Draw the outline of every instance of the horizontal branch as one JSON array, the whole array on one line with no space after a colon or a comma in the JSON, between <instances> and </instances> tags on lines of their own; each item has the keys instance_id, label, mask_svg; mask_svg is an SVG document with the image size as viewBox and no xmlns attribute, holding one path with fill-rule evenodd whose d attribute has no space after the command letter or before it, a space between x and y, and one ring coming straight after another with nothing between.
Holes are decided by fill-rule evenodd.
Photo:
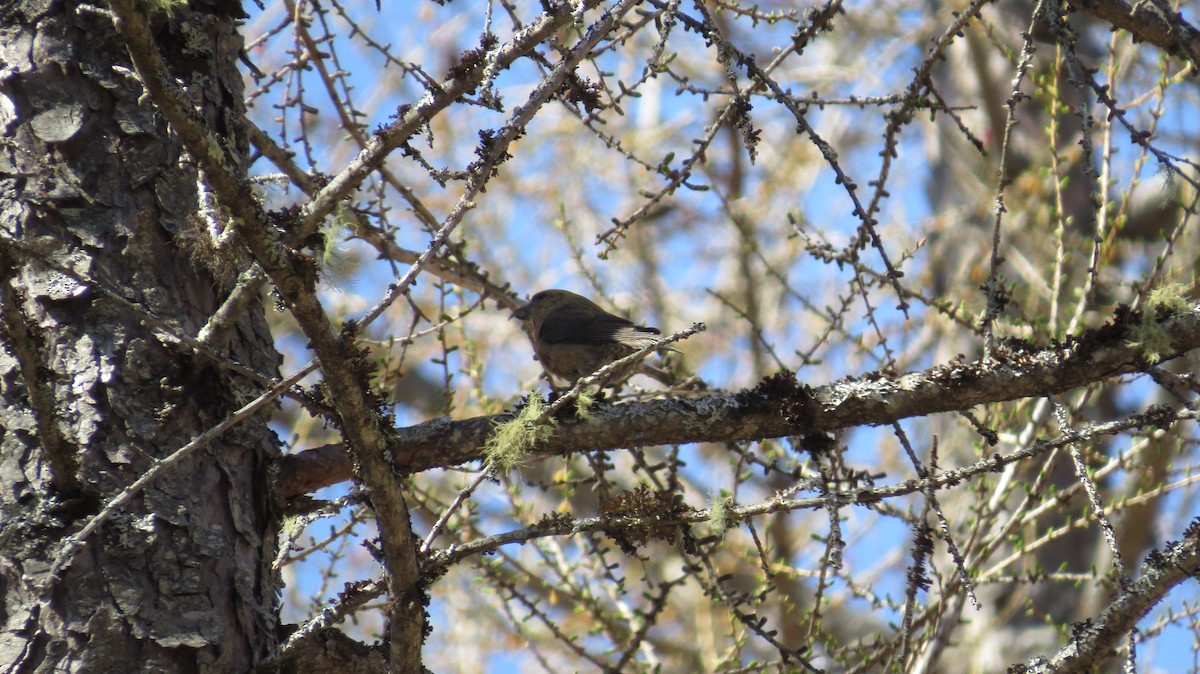
<instances>
[{"instance_id":1,"label":"horizontal branch","mask_svg":"<svg viewBox=\"0 0 1200 674\"><path fill-rule=\"evenodd\" d=\"M856 426L877 425L990 403L1059 394L1078 387L1148 368L1142 345L1133 343L1131 329L1137 326L1141 316L1121 311L1113 323L1043 349L1016 342L1001 344L990 359L973 361L958 360L909 374L875 372L812 388L798 383L787 373L773 376L751 389L734 394L675 397L637 403L595 406L586 420L561 421L552 437L533 448L532 455L545 456L653 445L757 440L831 431ZM482 448L497 423L511 419L509 414L454 421L444 418L397 430L389 450L397 470L411 473L483 459ZM350 460L341 445L329 445L285 457L281 467L279 491L286 499L351 478ZM1171 348L1162 354L1164 361L1200 346L1200 307L1192 307L1157 321L1158 334ZM1148 334L1142 325L1137 334Z\"/></svg>"},{"instance_id":2,"label":"horizontal branch","mask_svg":"<svg viewBox=\"0 0 1200 674\"><path fill-rule=\"evenodd\" d=\"M1009 453L984 456L969 465L895 483L872 486L859 485L828 491L817 496L794 498L778 493L769 498L748 504L729 504L721 518L729 525L767 514L803 510L815 510L859 504L868 504L908 494L923 493L963 484L982 474L1000 472L1004 467L1075 443L1084 442L1152 424L1166 424L1184 420L1196 420L1199 413L1184 409L1177 414L1139 414L1117 421L1085 425L1072 431L1070 435L1037 441ZM649 527L660 529L714 521L714 509L665 508L651 508L652 513L609 512L602 516L573 518L568 516L546 517L532 525L452 545L430 555L423 563L424 573L432 575L466 558L495 551L504 545L527 542L539 538L587 532L604 532L618 534ZM988 571L975 576L979 580L993 580ZM1086 516L1078 519L1080 525L1091 520Z\"/></svg>"}]
</instances>

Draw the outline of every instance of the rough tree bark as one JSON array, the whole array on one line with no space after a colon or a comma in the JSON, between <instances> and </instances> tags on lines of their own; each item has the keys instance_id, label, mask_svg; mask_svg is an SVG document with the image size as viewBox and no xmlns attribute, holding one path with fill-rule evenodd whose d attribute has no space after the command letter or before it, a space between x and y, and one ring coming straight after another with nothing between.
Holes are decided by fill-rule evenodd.
<instances>
[{"instance_id":1,"label":"rough tree bark","mask_svg":"<svg viewBox=\"0 0 1200 674\"><path fill-rule=\"evenodd\" d=\"M61 544L115 495L165 457L260 393L260 385L226 367L226 362L189 349L170 335L195 335L218 306L229 280L218 270L220 254L203 248L213 233L202 220L198 173L148 99L106 10L74 2L52 3L33 0L9 6L0 22L0 297L0 591L0 661L15 671L241 671L270 652L276 641L278 578L271 568L278 520L267 495L267 460L277 454L277 443L262 417L245 421L155 479L69 555ZM149 17L158 39L190 101L225 141L228 155L244 159L247 145L236 121L242 118L242 81L235 64L242 44L235 30L237 5L214 8L195 3ZM275 377L279 364L259 301L237 320L226 343L210 345L258 373Z\"/></svg>"}]
</instances>

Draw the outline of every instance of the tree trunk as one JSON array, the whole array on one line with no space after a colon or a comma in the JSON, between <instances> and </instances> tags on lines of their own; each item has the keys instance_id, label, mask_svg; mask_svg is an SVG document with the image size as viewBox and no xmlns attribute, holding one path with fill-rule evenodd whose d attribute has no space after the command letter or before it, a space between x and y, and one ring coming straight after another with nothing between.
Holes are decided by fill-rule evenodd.
<instances>
[{"instance_id":1,"label":"tree trunk","mask_svg":"<svg viewBox=\"0 0 1200 674\"><path fill-rule=\"evenodd\" d=\"M271 568L278 524L265 468L279 448L263 417L247 419L157 477L84 540L74 554L61 554L63 542L145 471L260 393L260 385L230 371L221 360L195 352L171 335L195 335L219 305L233 265L205 244L214 234L203 219L197 172L144 94L110 16L90 5L26 1L10 7L0 22L0 397L0 618L0 662L19 672L245 671L276 643L278 578ZM247 148L236 123L242 116L242 82L235 65L241 44L230 12L175 4L151 16L161 48L193 103L227 141L227 150L244 159ZM260 303L241 315L223 349L230 359L273 378L279 364Z\"/></svg>"}]
</instances>

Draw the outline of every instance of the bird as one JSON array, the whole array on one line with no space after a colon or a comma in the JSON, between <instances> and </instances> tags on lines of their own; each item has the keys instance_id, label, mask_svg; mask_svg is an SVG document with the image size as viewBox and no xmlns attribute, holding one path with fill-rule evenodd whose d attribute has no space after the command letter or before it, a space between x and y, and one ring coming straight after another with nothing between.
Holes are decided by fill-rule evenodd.
<instances>
[{"instance_id":1,"label":"bird","mask_svg":"<svg viewBox=\"0 0 1200 674\"><path fill-rule=\"evenodd\" d=\"M567 290L549 289L535 294L511 315L521 321L533 345L535 356L549 374L571 382L592 374L604 366L648 346L658 343L659 328L638 325L627 319L607 312L587 298ZM615 387L637 372L643 372L669 384L671 375L634 364L610 374L600 387ZM664 344L661 350L678 351Z\"/></svg>"}]
</instances>

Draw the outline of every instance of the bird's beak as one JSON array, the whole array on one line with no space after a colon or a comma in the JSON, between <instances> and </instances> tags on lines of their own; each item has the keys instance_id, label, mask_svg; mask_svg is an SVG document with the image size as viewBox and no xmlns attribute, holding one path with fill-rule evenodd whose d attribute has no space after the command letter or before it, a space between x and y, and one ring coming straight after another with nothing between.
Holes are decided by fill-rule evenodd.
<instances>
[{"instance_id":1,"label":"bird's beak","mask_svg":"<svg viewBox=\"0 0 1200 674\"><path fill-rule=\"evenodd\" d=\"M528 320L529 317L532 310L532 303L527 303L513 312L512 317L522 321Z\"/></svg>"}]
</instances>

